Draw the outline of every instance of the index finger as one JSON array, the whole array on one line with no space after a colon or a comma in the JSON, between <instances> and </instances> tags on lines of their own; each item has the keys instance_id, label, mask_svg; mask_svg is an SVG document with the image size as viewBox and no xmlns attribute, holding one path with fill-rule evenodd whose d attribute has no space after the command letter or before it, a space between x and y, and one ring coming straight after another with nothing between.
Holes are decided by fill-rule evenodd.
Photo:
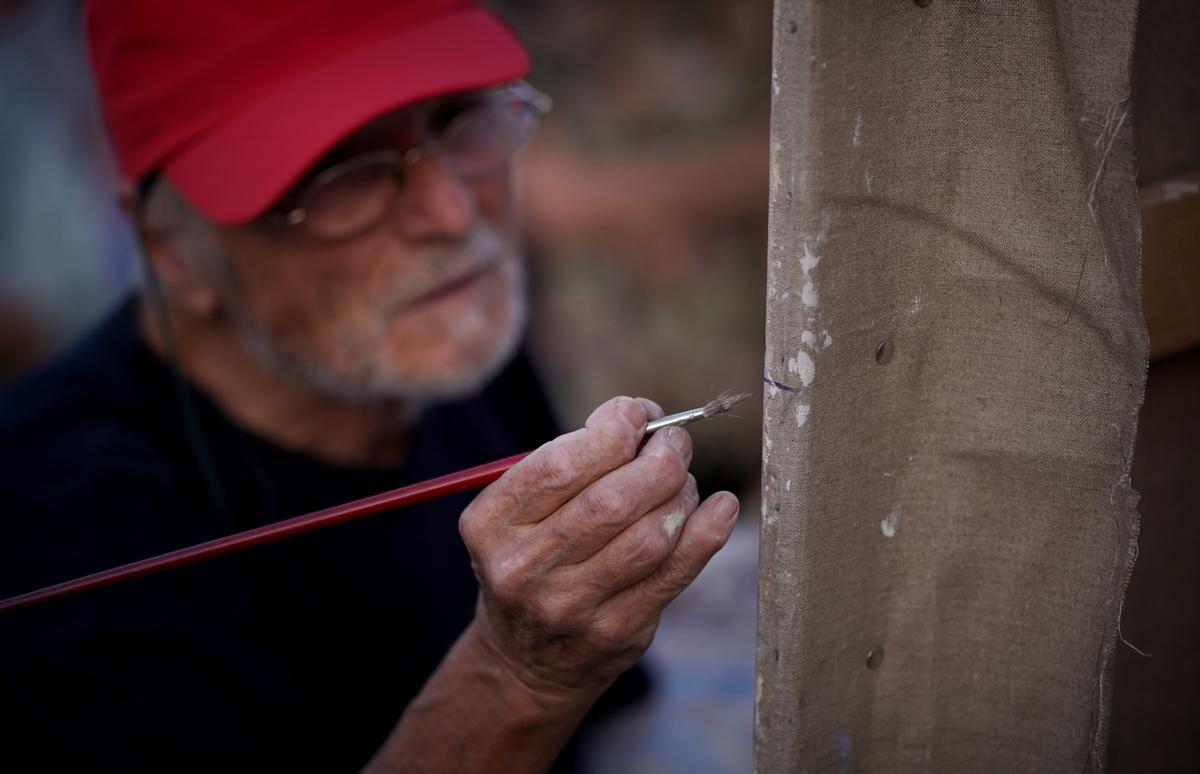
<instances>
[{"instance_id":1,"label":"index finger","mask_svg":"<svg viewBox=\"0 0 1200 774\"><path fill-rule=\"evenodd\" d=\"M583 428L559 437L541 446L481 493L480 504L488 508L498 508L509 515L509 523L536 523L547 517L592 483L611 471L633 460L644 436L647 422L662 415L662 410L652 401L621 396L605 402L590 415Z\"/></svg>"}]
</instances>

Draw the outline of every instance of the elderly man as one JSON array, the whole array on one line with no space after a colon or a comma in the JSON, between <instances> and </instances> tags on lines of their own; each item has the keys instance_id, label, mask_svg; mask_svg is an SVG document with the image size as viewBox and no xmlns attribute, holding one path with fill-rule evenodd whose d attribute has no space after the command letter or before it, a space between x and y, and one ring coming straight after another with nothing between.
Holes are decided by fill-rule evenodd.
<instances>
[{"instance_id":1,"label":"elderly man","mask_svg":"<svg viewBox=\"0 0 1200 774\"><path fill-rule=\"evenodd\" d=\"M519 347L523 325L523 267L515 243L509 160L534 129L544 98L518 80L529 67L523 49L497 20L471 3L452 0L212 0L206 3L93 0L87 10L92 59L104 110L147 261L145 289L58 361L7 395L0 413L0 509L5 518L0 593L9 594L521 451L555 435L541 392ZM549 768L588 710L649 645L663 607L695 577L731 531L739 504L729 492L698 502L687 433L677 427L645 438L646 422L661 410L645 399L617 398L596 409L583 429L552 439L481 494L441 501L3 617L5 756L35 755L36 769L151 771L273 770L534 771Z\"/></svg>"}]
</instances>

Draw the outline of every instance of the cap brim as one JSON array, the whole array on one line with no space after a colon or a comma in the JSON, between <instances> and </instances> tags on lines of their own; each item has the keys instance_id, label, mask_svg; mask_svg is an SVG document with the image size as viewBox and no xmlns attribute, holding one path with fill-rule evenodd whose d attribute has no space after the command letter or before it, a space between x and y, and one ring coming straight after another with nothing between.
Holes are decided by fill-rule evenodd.
<instances>
[{"instance_id":1,"label":"cap brim","mask_svg":"<svg viewBox=\"0 0 1200 774\"><path fill-rule=\"evenodd\" d=\"M365 123L403 105L447 93L488 87L520 79L529 69L529 57L511 32L488 12L478 9L465 9L408 25L303 73L228 116L167 160L162 170L191 204L215 222L234 224L253 220L284 194L303 172L340 140Z\"/></svg>"}]
</instances>

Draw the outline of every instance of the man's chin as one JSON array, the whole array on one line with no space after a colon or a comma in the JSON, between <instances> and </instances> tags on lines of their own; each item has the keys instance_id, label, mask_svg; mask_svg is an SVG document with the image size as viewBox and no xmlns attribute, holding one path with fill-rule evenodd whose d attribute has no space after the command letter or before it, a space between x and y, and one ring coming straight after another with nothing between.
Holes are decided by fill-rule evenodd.
<instances>
[{"instance_id":1,"label":"man's chin","mask_svg":"<svg viewBox=\"0 0 1200 774\"><path fill-rule=\"evenodd\" d=\"M511 361L519 347L525 328L527 313L523 281L506 276L502 302L490 299L495 308L490 312L479 311L486 303L478 303L470 308L479 313L477 318L469 312L447 320L427 339L440 339L440 343L430 346L426 356L415 358L410 354L390 361L405 364L388 369L388 374L378 373L367 381L373 385L372 392L376 395L429 402L463 399L478 392Z\"/></svg>"},{"instance_id":2,"label":"man's chin","mask_svg":"<svg viewBox=\"0 0 1200 774\"><path fill-rule=\"evenodd\" d=\"M409 399L428 401L456 400L468 397L480 391L509 364L518 350L525 327L525 314L524 303L512 309L509 323L498 335L496 330L488 330L489 342L466 348L454 358L448 358L440 367L428 370L419 376L402 377L398 375L393 381L395 387L407 386L406 393Z\"/></svg>"}]
</instances>

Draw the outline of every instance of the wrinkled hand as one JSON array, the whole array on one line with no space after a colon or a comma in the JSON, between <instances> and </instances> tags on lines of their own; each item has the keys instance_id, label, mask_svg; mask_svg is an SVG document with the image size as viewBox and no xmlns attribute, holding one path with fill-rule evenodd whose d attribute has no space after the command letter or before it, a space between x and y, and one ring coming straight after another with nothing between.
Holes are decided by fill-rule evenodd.
<instances>
[{"instance_id":1,"label":"wrinkled hand","mask_svg":"<svg viewBox=\"0 0 1200 774\"><path fill-rule=\"evenodd\" d=\"M606 402L589 417L584 428L545 444L481 493L463 513L459 525L482 590L473 629L487 651L528 688L544 696L597 695L640 656L651 643L663 608L698 575L713 554L726 542L736 519L738 501L731 493L717 493L700 505L695 480L687 471L692 452L690 434L678 427L656 431L639 451L647 421L663 414L651 401L621 397Z\"/></svg>"}]
</instances>

